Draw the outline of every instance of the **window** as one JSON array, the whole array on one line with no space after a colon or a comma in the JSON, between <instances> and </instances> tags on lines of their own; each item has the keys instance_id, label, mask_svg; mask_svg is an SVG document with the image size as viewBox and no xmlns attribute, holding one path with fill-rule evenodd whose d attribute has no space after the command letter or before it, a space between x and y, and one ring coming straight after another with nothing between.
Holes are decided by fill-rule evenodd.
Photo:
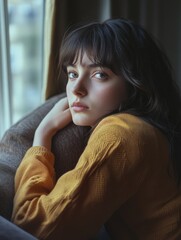
<instances>
[{"instance_id":1,"label":"window","mask_svg":"<svg viewBox=\"0 0 181 240\"><path fill-rule=\"evenodd\" d=\"M0 132L1 137L5 130L12 124L16 122L25 115L27 114L39 105L41 101L41 96L43 73L43 28L44 10L45 0L1 0L0 5L0 15L1 19L0 26L1 33L0 38L0 69L2 69L0 76L0 115L1 113L0 122L1 127Z\"/></svg>"}]
</instances>

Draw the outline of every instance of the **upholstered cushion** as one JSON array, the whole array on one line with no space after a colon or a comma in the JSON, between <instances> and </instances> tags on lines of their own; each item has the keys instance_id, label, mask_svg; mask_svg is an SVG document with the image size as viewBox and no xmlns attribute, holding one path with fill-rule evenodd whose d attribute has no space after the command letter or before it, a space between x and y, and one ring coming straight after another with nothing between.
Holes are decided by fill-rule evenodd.
<instances>
[{"instance_id":1,"label":"upholstered cushion","mask_svg":"<svg viewBox=\"0 0 181 240\"><path fill-rule=\"evenodd\" d=\"M32 144L34 134L35 130L42 119L46 114L53 106L59 99L65 96L65 94L61 94L50 99L27 116L12 126L5 134L0 143L0 215L4 216L5 218L10 219L12 211L13 200L14 194L14 177L17 167L21 161L26 151ZM58 132L53 139L52 150L54 152L56 160L55 166L57 174L57 177L61 175L74 167L76 163L86 144L89 132L89 128L83 127L77 127L72 123L64 129Z\"/></svg>"},{"instance_id":2,"label":"upholstered cushion","mask_svg":"<svg viewBox=\"0 0 181 240\"><path fill-rule=\"evenodd\" d=\"M0 239L3 240L38 240L38 239L34 237L17 226L6 219L0 216Z\"/></svg>"}]
</instances>

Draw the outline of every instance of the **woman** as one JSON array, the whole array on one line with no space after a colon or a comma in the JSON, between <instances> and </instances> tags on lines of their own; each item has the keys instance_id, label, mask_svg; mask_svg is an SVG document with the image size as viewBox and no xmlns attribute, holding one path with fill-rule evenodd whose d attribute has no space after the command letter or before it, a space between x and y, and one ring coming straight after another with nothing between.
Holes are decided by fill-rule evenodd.
<instances>
[{"instance_id":1,"label":"woman","mask_svg":"<svg viewBox=\"0 0 181 240\"><path fill-rule=\"evenodd\" d=\"M125 19L111 19L101 23L92 23L72 29L65 35L60 52L60 69L67 75L67 97L57 103L40 124L35 133L33 147L28 150L17 171L15 181L15 192L13 216L12 218L14 222L40 239L71 239L84 240L94 238L103 223L112 239L181 239L180 217L181 203L181 192L179 187L181 174L180 153L179 147L181 123L180 96L177 86L173 80L169 64L165 56L152 39L141 27ZM72 121L79 126L92 126L92 132L87 145L75 168L62 176L56 182L54 167L54 157L51 151L51 144L52 138L57 131L64 127Z\"/></svg>"}]
</instances>

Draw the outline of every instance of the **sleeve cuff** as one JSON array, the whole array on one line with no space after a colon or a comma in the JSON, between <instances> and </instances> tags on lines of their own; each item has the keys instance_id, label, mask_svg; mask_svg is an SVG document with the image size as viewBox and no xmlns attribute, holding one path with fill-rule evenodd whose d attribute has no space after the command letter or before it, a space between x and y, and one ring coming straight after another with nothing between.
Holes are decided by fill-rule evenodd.
<instances>
[{"instance_id":1,"label":"sleeve cuff","mask_svg":"<svg viewBox=\"0 0 181 240\"><path fill-rule=\"evenodd\" d=\"M25 155L26 157L34 155L40 155L45 157L46 158L50 159L54 159L54 154L45 147L43 146L34 146L30 148L29 148L26 153Z\"/></svg>"}]
</instances>

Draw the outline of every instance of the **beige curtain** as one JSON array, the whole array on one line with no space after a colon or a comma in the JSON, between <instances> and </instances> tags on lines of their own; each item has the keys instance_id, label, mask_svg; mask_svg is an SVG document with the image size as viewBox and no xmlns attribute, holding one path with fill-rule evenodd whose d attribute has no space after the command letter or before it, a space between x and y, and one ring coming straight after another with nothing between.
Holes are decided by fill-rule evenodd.
<instances>
[{"instance_id":1,"label":"beige curtain","mask_svg":"<svg viewBox=\"0 0 181 240\"><path fill-rule=\"evenodd\" d=\"M78 0L74 1L70 0L46 0L45 27L45 61L44 84L44 91L46 99L54 95L65 91L65 80L59 75L58 68L59 49L63 35L67 27L78 22L86 21L88 20L101 21L111 17L116 18L123 17L128 18L142 25L160 41L170 59L175 71L177 80L179 81L181 75L181 71L179 66L181 61L180 45L181 35L181 0L176 0L172 1L168 0L97 0Z\"/></svg>"},{"instance_id":2,"label":"beige curtain","mask_svg":"<svg viewBox=\"0 0 181 240\"><path fill-rule=\"evenodd\" d=\"M65 24L64 23L64 10L59 13L60 9L66 9L66 1L48 0L46 1L45 12L45 17L44 38L44 89L45 97L46 99L60 92L64 92L64 87L62 82L58 81L58 57L61 39L64 29Z\"/></svg>"}]
</instances>

